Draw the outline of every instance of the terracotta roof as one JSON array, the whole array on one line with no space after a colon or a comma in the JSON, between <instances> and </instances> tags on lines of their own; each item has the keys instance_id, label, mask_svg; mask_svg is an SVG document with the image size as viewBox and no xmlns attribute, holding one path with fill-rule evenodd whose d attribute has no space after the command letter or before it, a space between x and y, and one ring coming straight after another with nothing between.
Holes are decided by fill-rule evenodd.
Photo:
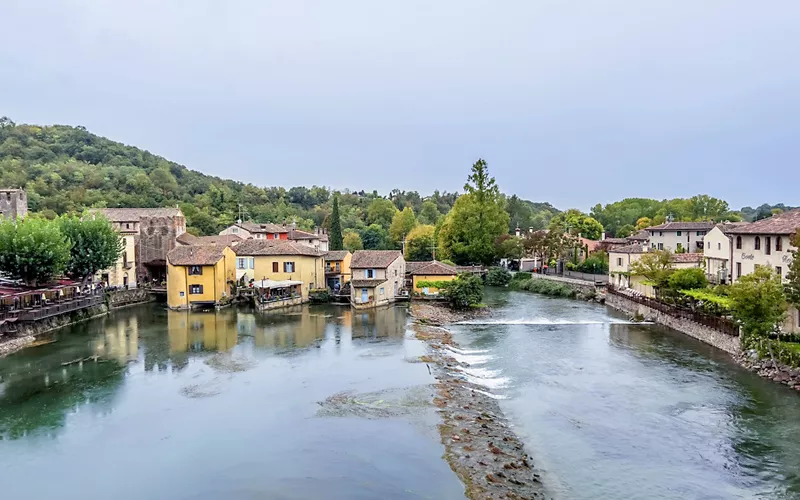
<instances>
[{"instance_id":1,"label":"terracotta roof","mask_svg":"<svg viewBox=\"0 0 800 500\"><path fill-rule=\"evenodd\" d=\"M401 251L391 250L361 250L353 253L353 255L350 268L385 268L392 264L396 259L402 257Z\"/></svg>"},{"instance_id":2,"label":"terracotta roof","mask_svg":"<svg viewBox=\"0 0 800 500\"><path fill-rule=\"evenodd\" d=\"M775 215L769 218L760 220L752 223L733 227L727 231L731 234L773 234L790 235L796 233L800 228L800 208Z\"/></svg>"},{"instance_id":3,"label":"terracotta roof","mask_svg":"<svg viewBox=\"0 0 800 500\"><path fill-rule=\"evenodd\" d=\"M417 269L430 263L430 261L418 262L420 261L407 261L406 264L406 274L413 274Z\"/></svg>"},{"instance_id":4,"label":"terracotta roof","mask_svg":"<svg viewBox=\"0 0 800 500\"><path fill-rule=\"evenodd\" d=\"M249 239L237 244L232 248L237 255L254 256L279 256L283 255L320 257L325 254L307 246L284 240L261 240Z\"/></svg>"},{"instance_id":5,"label":"terracotta roof","mask_svg":"<svg viewBox=\"0 0 800 500\"><path fill-rule=\"evenodd\" d=\"M625 245L629 243L629 242L628 238L607 238L603 240L601 240L601 243L607 243L613 245Z\"/></svg>"},{"instance_id":6,"label":"terracotta roof","mask_svg":"<svg viewBox=\"0 0 800 500\"><path fill-rule=\"evenodd\" d=\"M720 223L715 226L719 228L725 234L729 234L732 230L737 228L741 226L751 224L748 222L735 222L731 223Z\"/></svg>"},{"instance_id":7,"label":"terracotta roof","mask_svg":"<svg viewBox=\"0 0 800 500\"><path fill-rule=\"evenodd\" d=\"M705 256L701 253L675 253L677 254L672 254L671 259L672 262L681 263L685 263L702 262Z\"/></svg>"},{"instance_id":8,"label":"terracotta roof","mask_svg":"<svg viewBox=\"0 0 800 500\"><path fill-rule=\"evenodd\" d=\"M414 268L412 271L408 272L408 264L406 262L407 274L416 275L447 276L453 276L458 274L458 273L455 267L436 261L430 261L428 262L421 262L419 266L413 266Z\"/></svg>"},{"instance_id":9,"label":"terracotta roof","mask_svg":"<svg viewBox=\"0 0 800 500\"><path fill-rule=\"evenodd\" d=\"M235 234L205 236L199 237L192 235L189 233L184 233L175 240L185 245L199 245L220 244L230 246L238 242L244 241L241 237Z\"/></svg>"},{"instance_id":10,"label":"terracotta roof","mask_svg":"<svg viewBox=\"0 0 800 500\"><path fill-rule=\"evenodd\" d=\"M627 240L636 241L645 241L649 239L650 235L648 231L646 230L642 230L630 235L627 239Z\"/></svg>"},{"instance_id":11,"label":"terracotta roof","mask_svg":"<svg viewBox=\"0 0 800 500\"><path fill-rule=\"evenodd\" d=\"M715 226L715 222L667 222L663 224L646 228L647 231L677 231L686 230L690 231L695 230L710 230Z\"/></svg>"},{"instance_id":12,"label":"terracotta roof","mask_svg":"<svg viewBox=\"0 0 800 500\"><path fill-rule=\"evenodd\" d=\"M620 253L633 254L646 253L647 251L643 245L639 244L632 244L624 246L613 248L609 250L609 253Z\"/></svg>"},{"instance_id":13,"label":"terracotta roof","mask_svg":"<svg viewBox=\"0 0 800 500\"><path fill-rule=\"evenodd\" d=\"M223 252L227 245L189 245L187 246L177 246L167 254L167 258L170 264L178 266L201 265L214 265L224 256Z\"/></svg>"},{"instance_id":14,"label":"terracotta roof","mask_svg":"<svg viewBox=\"0 0 800 500\"><path fill-rule=\"evenodd\" d=\"M108 219L113 222L127 222L138 221L143 218L148 218L163 217L167 218L172 217L183 217L184 215L179 208L102 208L96 210L101 213Z\"/></svg>"},{"instance_id":15,"label":"terracotta roof","mask_svg":"<svg viewBox=\"0 0 800 500\"><path fill-rule=\"evenodd\" d=\"M350 252L346 250L342 250L338 251L330 251L326 252L324 256L326 261L343 261Z\"/></svg>"},{"instance_id":16,"label":"terracotta roof","mask_svg":"<svg viewBox=\"0 0 800 500\"><path fill-rule=\"evenodd\" d=\"M235 224L235 225L244 229L252 233L288 233L291 229L287 226L270 223L261 223L243 222Z\"/></svg>"},{"instance_id":17,"label":"terracotta roof","mask_svg":"<svg viewBox=\"0 0 800 500\"><path fill-rule=\"evenodd\" d=\"M328 241L328 236L324 234L317 234L295 229L289 231L288 239L293 240L309 240L318 239L321 241Z\"/></svg>"},{"instance_id":18,"label":"terracotta roof","mask_svg":"<svg viewBox=\"0 0 800 500\"><path fill-rule=\"evenodd\" d=\"M374 287L386 282L386 279L376 278L378 279L355 279L350 281L351 287Z\"/></svg>"}]
</instances>

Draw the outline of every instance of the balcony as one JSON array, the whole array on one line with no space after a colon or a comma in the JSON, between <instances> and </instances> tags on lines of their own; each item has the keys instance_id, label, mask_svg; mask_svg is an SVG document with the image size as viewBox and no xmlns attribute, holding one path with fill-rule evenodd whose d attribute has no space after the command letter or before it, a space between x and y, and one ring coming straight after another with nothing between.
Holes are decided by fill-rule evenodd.
<instances>
[{"instance_id":1,"label":"balcony","mask_svg":"<svg viewBox=\"0 0 800 500\"><path fill-rule=\"evenodd\" d=\"M18 322L28 322L37 321L63 314L103 304L104 298L102 293L95 293L97 294L83 296L50 304L21 309L18 313Z\"/></svg>"}]
</instances>

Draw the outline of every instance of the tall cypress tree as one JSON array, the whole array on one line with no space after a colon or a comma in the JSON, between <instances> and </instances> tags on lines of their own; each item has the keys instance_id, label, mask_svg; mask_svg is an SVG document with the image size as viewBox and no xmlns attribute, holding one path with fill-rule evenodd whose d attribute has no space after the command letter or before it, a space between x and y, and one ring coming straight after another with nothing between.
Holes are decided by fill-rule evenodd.
<instances>
[{"instance_id":1,"label":"tall cypress tree","mask_svg":"<svg viewBox=\"0 0 800 500\"><path fill-rule=\"evenodd\" d=\"M343 236L341 226L340 215L339 210L338 195L334 195L330 226L330 242L329 246L330 250L343 250Z\"/></svg>"}]
</instances>

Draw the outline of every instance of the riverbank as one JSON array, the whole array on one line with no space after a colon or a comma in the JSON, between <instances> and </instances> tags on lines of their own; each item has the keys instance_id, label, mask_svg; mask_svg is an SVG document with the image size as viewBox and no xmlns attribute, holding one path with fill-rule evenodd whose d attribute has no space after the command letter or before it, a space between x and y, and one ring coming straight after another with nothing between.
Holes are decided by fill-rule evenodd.
<instances>
[{"instance_id":1,"label":"riverbank","mask_svg":"<svg viewBox=\"0 0 800 500\"><path fill-rule=\"evenodd\" d=\"M410 311L415 320L413 327L417 338L428 343L430 354L422 358L431 367L437 380L434 404L438 407L442 422L439 428L442 443L445 447L445 458L464 484L466 496L471 499L542 499L546 497L540 476L521 442L511 429L496 400L482 387L468 382L459 376L460 363L449 354L458 349L449 331L440 325L490 316L488 308L459 312L440 305L421 303L411 303Z\"/></svg>"}]
</instances>

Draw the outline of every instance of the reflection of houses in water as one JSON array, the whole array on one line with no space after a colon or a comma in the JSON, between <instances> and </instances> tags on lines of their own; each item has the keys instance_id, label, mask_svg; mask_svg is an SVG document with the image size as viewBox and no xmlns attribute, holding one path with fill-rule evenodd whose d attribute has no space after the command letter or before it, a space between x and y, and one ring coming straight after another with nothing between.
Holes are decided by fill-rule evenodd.
<instances>
[{"instance_id":1,"label":"reflection of houses in water","mask_svg":"<svg viewBox=\"0 0 800 500\"><path fill-rule=\"evenodd\" d=\"M255 345L264 348L272 348L307 347L316 341L324 338L327 319L323 313L312 313L308 307L299 306L277 312L258 315L255 320L255 327L253 331Z\"/></svg>"},{"instance_id":2,"label":"reflection of houses in water","mask_svg":"<svg viewBox=\"0 0 800 500\"><path fill-rule=\"evenodd\" d=\"M109 318L103 323L104 327L104 335L95 339L95 354L107 359L114 359L124 366L128 361L134 361L138 359L139 339L139 328L138 317L134 315L126 315L122 316Z\"/></svg>"},{"instance_id":3,"label":"reflection of houses in water","mask_svg":"<svg viewBox=\"0 0 800 500\"><path fill-rule=\"evenodd\" d=\"M234 347L238 341L235 311L230 310L207 312L196 312L188 310L174 311L176 310L167 311L168 321L169 351L171 355L182 353L208 351L225 351Z\"/></svg>"},{"instance_id":4,"label":"reflection of houses in water","mask_svg":"<svg viewBox=\"0 0 800 500\"><path fill-rule=\"evenodd\" d=\"M406 310L401 307L388 306L375 309L357 310L352 312L351 326L353 339L360 338L394 338L403 339L406 329L407 319Z\"/></svg>"}]
</instances>

